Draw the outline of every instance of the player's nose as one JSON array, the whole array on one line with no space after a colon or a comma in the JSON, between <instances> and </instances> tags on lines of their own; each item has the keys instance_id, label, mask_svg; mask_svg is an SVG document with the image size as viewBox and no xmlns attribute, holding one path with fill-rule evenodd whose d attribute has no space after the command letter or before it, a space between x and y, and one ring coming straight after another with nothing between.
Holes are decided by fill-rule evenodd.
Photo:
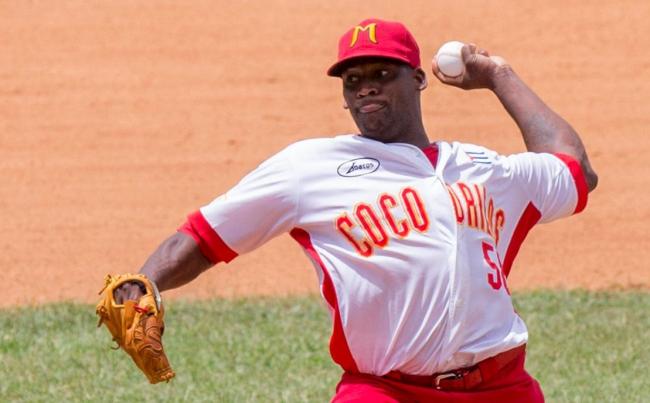
<instances>
[{"instance_id":1,"label":"player's nose","mask_svg":"<svg viewBox=\"0 0 650 403\"><path fill-rule=\"evenodd\" d=\"M378 95L380 91L379 90L376 85L369 84L365 84L367 85L362 85L357 92L357 98L362 98L368 96Z\"/></svg>"}]
</instances>

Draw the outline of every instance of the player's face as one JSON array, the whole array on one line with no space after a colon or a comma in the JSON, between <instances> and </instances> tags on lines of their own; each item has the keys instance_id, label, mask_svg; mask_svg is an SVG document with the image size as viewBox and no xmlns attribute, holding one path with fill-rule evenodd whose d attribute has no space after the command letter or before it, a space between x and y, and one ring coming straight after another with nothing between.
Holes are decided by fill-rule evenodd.
<instances>
[{"instance_id":1,"label":"player's face","mask_svg":"<svg viewBox=\"0 0 650 403\"><path fill-rule=\"evenodd\" d=\"M384 142L400 142L407 138L414 123L421 120L420 112L419 93L426 85L424 74L421 69L413 69L406 65L383 59L363 59L349 66L342 72L343 96L353 118L362 135Z\"/></svg>"}]
</instances>

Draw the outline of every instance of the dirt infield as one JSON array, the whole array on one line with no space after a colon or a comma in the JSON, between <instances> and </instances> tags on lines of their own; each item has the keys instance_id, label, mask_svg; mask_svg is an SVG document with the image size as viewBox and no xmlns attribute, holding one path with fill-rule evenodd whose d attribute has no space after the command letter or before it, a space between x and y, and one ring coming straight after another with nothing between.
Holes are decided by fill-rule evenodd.
<instances>
[{"instance_id":1,"label":"dirt infield","mask_svg":"<svg viewBox=\"0 0 650 403\"><path fill-rule=\"evenodd\" d=\"M440 1L376 2L270 0L262 2L198 1L135 2L129 1L0 1L0 199L3 227L0 237L0 306L68 299L94 302L105 272L135 271L161 239L172 233L186 215L225 190L266 157L295 140L354 131L353 122L341 107L340 82L323 74L335 56L336 42L341 31L369 15L406 22L419 40L425 66L439 44L450 39L472 41L507 58L523 78L581 133L601 181L584 214L534 229L513 268L510 284L515 291L535 287L650 288L650 248L647 241L650 216L650 177L644 167L650 152L650 42L650 1L548 1L537 7L530 2L490 1L444 2ZM204 274L200 280L169 294L186 297L293 294L317 291L316 277L301 249L286 235L257 251ZM506 153L524 149L516 128L490 92L463 92L432 81L423 95L425 123L431 138L476 142Z\"/></svg>"}]
</instances>

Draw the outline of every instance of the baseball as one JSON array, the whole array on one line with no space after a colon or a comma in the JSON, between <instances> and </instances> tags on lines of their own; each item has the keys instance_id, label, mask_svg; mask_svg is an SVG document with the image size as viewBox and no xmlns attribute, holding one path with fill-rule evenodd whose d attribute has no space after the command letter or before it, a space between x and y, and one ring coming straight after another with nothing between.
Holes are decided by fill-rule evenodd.
<instances>
[{"instance_id":1,"label":"baseball","mask_svg":"<svg viewBox=\"0 0 650 403\"><path fill-rule=\"evenodd\" d=\"M440 72L446 76L451 77L456 77L461 75L464 71L464 65L461 54L461 50L464 45L464 43L457 41L450 41L443 44L439 49L435 57Z\"/></svg>"}]
</instances>

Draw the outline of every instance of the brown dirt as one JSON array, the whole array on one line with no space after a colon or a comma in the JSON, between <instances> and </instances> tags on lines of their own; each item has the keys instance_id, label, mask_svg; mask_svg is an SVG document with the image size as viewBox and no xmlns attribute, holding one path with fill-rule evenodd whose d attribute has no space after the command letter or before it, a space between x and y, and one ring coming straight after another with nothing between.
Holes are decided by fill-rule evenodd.
<instances>
[{"instance_id":1,"label":"brown dirt","mask_svg":"<svg viewBox=\"0 0 650 403\"><path fill-rule=\"evenodd\" d=\"M199 1L133 2L109 1L0 1L0 204L4 229L0 235L0 306L63 300L94 301L105 272L136 271L149 253L184 220L185 215L219 194L266 157L296 139L353 131L353 123L341 106L339 82L323 75L333 58L340 32L368 15L405 21L419 40L425 64L439 44L450 39L473 41L507 58L524 79L581 133L601 182L584 214L534 230L514 266L510 284L515 291L537 287L650 288L648 230L650 215L650 179L644 168L650 151L650 52L650 1L547 1L541 6L504 0L455 2L446 1L378 2L272 0L261 2ZM189 297L295 294L317 292L316 279L309 262L286 235L250 255L213 270L171 295ZM431 137L476 142L506 153L524 149L517 131L492 94L486 91L466 93L433 82L423 96L425 122Z\"/></svg>"}]
</instances>

